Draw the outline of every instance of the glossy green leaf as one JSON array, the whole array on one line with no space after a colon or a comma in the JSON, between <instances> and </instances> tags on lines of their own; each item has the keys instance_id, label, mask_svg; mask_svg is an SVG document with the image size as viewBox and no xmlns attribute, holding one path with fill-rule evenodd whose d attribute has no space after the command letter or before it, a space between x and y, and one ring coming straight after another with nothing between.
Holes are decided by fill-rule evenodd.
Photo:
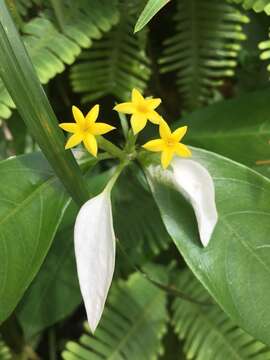
<instances>
[{"instance_id":1,"label":"glossy green leaf","mask_svg":"<svg viewBox=\"0 0 270 360\"><path fill-rule=\"evenodd\" d=\"M270 94L270 89L259 91L245 95L235 99L223 101L187 115L181 122L189 125L189 130L185 138L185 142L192 145L197 146L216 152L252 167L256 166L256 160L269 159L270 149L269 141L270 137L270 104L269 100Z\"/></svg>"},{"instance_id":2,"label":"glossy green leaf","mask_svg":"<svg viewBox=\"0 0 270 360\"><path fill-rule=\"evenodd\" d=\"M24 336L28 339L50 326L70 315L78 306L82 300L77 275L75 260L73 238L74 223L78 209L72 202L66 211L51 248L39 272L25 294L17 309L17 314L24 332ZM88 187L92 196L97 195L104 187L111 173L107 172L102 174L92 175L88 182Z\"/></svg>"},{"instance_id":3,"label":"glossy green leaf","mask_svg":"<svg viewBox=\"0 0 270 360\"><path fill-rule=\"evenodd\" d=\"M244 166L215 154L201 150L193 149L193 160L198 161L208 169L213 178L216 191L216 201L218 212L218 222L208 246L204 249L199 239L197 224L191 207L169 181L167 175L163 176L155 172L155 166L147 166L146 173L165 225L174 242L189 266L196 276L204 285L224 310L242 327L256 338L270 345L270 312L269 307L270 289L269 285L270 265L269 217L270 213L270 181L264 177Z\"/></svg>"},{"instance_id":4,"label":"glossy green leaf","mask_svg":"<svg viewBox=\"0 0 270 360\"><path fill-rule=\"evenodd\" d=\"M144 28L151 19L171 0L148 0L148 1L142 12L139 17L135 26L134 32L136 33L137 32Z\"/></svg>"},{"instance_id":5,"label":"glossy green leaf","mask_svg":"<svg viewBox=\"0 0 270 360\"><path fill-rule=\"evenodd\" d=\"M76 202L80 204L88 200L88 195L86 186L79 168L75 160L70 151L65 151L64 146L64 137L61 131L58 127L57 119L41 86L32 64L16 29L12 21L3 0L0 3L0 74L22 118L58 176Z\"/></svg>"},{"instance_id":6,"label":"glossy green leaf","mask_svg":"<svg viewBox=\"0 0 270 360\"><path fill-rule=\"evenodd\" d=\"M49 248L65 209L70 199L47 162L40 153L4 160L0 164L0 198L1 202L0 209L0 322L4 321L13 310L40 267Z\"/></svg>"}]
</instances>

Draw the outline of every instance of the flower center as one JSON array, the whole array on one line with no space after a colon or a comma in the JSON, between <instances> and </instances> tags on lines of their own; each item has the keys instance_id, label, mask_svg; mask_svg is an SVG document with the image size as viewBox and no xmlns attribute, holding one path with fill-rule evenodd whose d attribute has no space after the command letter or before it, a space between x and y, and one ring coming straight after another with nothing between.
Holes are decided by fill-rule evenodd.
<instances>
[{"instance_id":1,"label":"flower center","mask_svg":"<svg viewBox=\"0 0 270 360\"><path fill-rule=\"evenodd\" d=\"M137 111L144 114L147 112L148 112L148 110L147 106L142 103L143 104L138 104L137 107Z\"/></svg>"},{"instance_id":2,"label":"flower center","mask_svg":"<svg viewBox=\"0 0 270 360\"><path fill-rule=\"evenodd\" d=\"M168 147L172 147L175 146L175 142L176 143L174 139L170 138L167 138L166 140L166 144Z\"/></svg>"}]
</instances>

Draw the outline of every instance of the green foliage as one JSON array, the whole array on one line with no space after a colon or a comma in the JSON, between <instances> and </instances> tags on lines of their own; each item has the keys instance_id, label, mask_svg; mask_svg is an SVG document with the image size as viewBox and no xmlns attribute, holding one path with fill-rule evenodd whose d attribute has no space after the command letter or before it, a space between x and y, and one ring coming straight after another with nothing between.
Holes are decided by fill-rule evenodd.
<instances>
[{"instance_id":1,"label":"green foliage","mask_svg":"<svg viewBox=\"0 0 270 360\"><path fill-rule=\"evenodd\" d=\"M81 52L82 48L86 48L90 47L92 43L92 39L98 39L102 37L103 32L108 31L113 25L117 23L119 15L114 1L109 4L106 0L101 1L93 0L78 0L75 5L72 1L63 3L59 2L60 7L59 12L63 16L59 18L56 11L56 19L51 9L39 16L34 18L22 25L22 37L41 82L44 84L57 75L65 70L66 65L72 64ZM0 118L8 118L11 114L11 109L15 107L7 91L3 88L3 84L0 81ZM20 12L22 2L17 5Z\"/></svg>"},{"instance_id":2,"label":"green foliage","mask_svg":"<svg viewBox=\"0 0 270 360\"><path fill-rule=\"evenodd\" d=\"M269 90L262 90L241 96L237 99L228 100L215 104L211 105L206 108L198 110L186 116L184 123L188 125L192 131L187 134L186 140L189 144L207 149L233 159L251 167L256 167L256 170L262 170L263 166L256 166L256 161L267 159L269 151L270 127L270 113Z\"/></svg>"},{"instance_id":3,"label":"green foliage","mask_svg":"<svg viewBox=\"0 0 270 360\"><path fill-rule=\"evenodd\" d=\"M40 84L28 55L24 47L21 39L4 3L0 3L0 39L1 59L0 74L4 81L6 86L11 94L13 99L17 106L21 116L30 132L33 136L63 184L76 202L80 204L84 203L88 198L87 190L80 170L71 152L64 149L64 137L59 128L57 120L52 108Z\"/></svg>"},{"instance_id":4,"label":"green foliage","mask_svg":"<svg viewBox=\"0 0 270 360\"><path fill-rule=\"evenodd\" d=\"M132 264L142 264L152 257L157 255L169 247L171 240L164 226L161 221L160 214L152 196L149 192L149 190L143 182L143 176L141 170L136 166L130 166L121 176L117 183L113 192L113 197L114 223L116 235L129 257ZM123 256L119 248L118 255L122 261L118 261L121 265L126 260ZM143 207L144 211L139 211Z\"/></svg>"},{"instance_id":5,"label":"green foliage","mask_svg":"<svg viewBox=\"0 0 270 360\"><path fill-rule=\"evenodd\" d=\"M28 286L33 279L40 267L49 248L68 202L69 198L61 186L45 159L39 154L31 154L0 162L0 169L1 174L0 185L0 196L1 200L0 217L0 228L1 232L0 241L0 261L1 265L0 280L1 285L0 290L1 307L0 308L0 323L3 322L15 307ZM18 232L18 226L21 228Z\"/></svg>"},{"instance_id":6,"label":"green foliage","mask_svg":"<svg viewBox=\"0 0 270 360\"><path fill-rule=\"evenodd\" d=\"M199 305L179 298L173 301L173 326L180 339L184 341L184 349L187 359L193 359L222 360L226 359L235 360L245 359L262 360L270 360L270 350L268 347L254 339L240 328L216 305ZM191 272L186 270L180 273L178 277L177 286L186 292L190 296L204 303L210 303L211 299L208 294L199 282L194 277Z\"/></svg>"},{"instance_id":7,"label":"green foliage","mask_svg":"<svg viewBox=\"0 0 270 360\"><path fill-rule=\"evenodd\" d=\"M246 37L243 31L242 24L248 22L248 17L228 4L224 0L217 2L213 0L202 1L198 0L178 0L177 5L177 11L174 17L175 23L175 33L164 41L164 50L163 55L160 60L161 69L161 73L175 72L177 80L176 79L177 86L185 101L186 108L191 109L198 107L210 101L214 97L213 89L217 87L221 86L223 78L233 76L237 65L237 60L238 54L241 48L240 44Z\"/></svg>"},{"instance_id":8,"label":"green foliage","mask_svg":"<svg viewBox=\"0 0 270 360\"><path fill-rule=\"evenodd\" d=\"M93 337L90 333L88 326L85 326L85 332L80 338L78 343L71 341L66 344L66 349L62 354L62 358L66 360L86 358L89 359L116 359L141 360L158 359L158 354L162 354L163 348L161 341L166 329L167 316L166 303L166 297L165 293L150 283L140 274L137 273L130 276L126 282L120 281L111 288L106 308L103 314L101 322ZM157 275L162 277L166 282L166 276L162 267L150 266L149 269Z\"/></svg>"},{"instance_id":9,"label":"green foliage","mask_svg":"<svg viewBox=\"0 0 270 360\"><path fill-rule=\"evenodd\" d=\"M39 272L25 294L16 311L19 320L24 331L24 336L29 339L41 332L45 329L72 314L82 301L77 277L75 260L73 239L74 221L77 214L78 210L74 203L70 203L64 215L52 245L44 262ZM93 197L102 191L110 176L110 172L106 172L101 174L94 174L91 170L88 182L88 188Z\"/></svg>"},{"instance_id":10,"label":"green foliage","mask_svg":"<svg viewBox=\"0 0 270 360\"><path fill-rule=\"evenodd\" d=\"M270 32L268 35L268 40L263 41L258 44L258 46L261 51L260 58L263 60L269 60L270 58L270 41L269 36L270 38ZM267 69L269 72L270 70L270 64L268 64Z\"/></svg>"},{"instance_id":11,"label":"green foliage","mask_svg":"<svg viewBox=\"0 0 270 360\"><path fill-rule=\"evenodd\" d=\"M260 12L264 11L267 15L270 15L270 1L268 0L229 0L229 2L240 4L242 5L244 9L248 10L252 9L256 12Z\"/></svg>"},{"instance_id":12,"label":"green foliage","mask_svg":"<svg viewBox=\"0 0 270 360\"><path fill-rule=\"evenodd\" d=\"M178 190L168 181L168 177L160 172L155 173L152 167L147 168L147 176L167 230L181 254L190 268L220 305L236 322L240 326L255 337L270 345L270 315L267 304L270 295L269 280L269 271L270 267L268 233L270 208L268 198L270 187L270 181L264 177L244 166L212 153L197 149L193 149L193 160L198 161L208 169L214 180L218 215L218 222L207 248L203 248L200 242L195 218L191 207L180 195Z\"/></svg>"},{"instance_id":13,"label":"green foliage","mask_svg":"<svg viewBox=\"0 0 270 360\"><path fill-rule=\"evenodd\" d=\"M132 88L145 89L151 73L150 68L150 62L145 52L146 44L146 31L142 32L137 35L133 35L134 19L134 13L132 12L121 16L120 22L107 34L102 39L95 42L90 50L84 51L80 57L79 62L72 67L71 74L71 81L74 92L83 94L82 101L85 102L93 101L108 94L113 95L120 100L128 100Z\"/></svg>"},{"instance_id":14,"label":"green foliage","mask_svg":"<svg viewBox=\"0 0 270 360\"><path fill-rule=\"evenodd\" d=\"M148 0L148 1L145 7L139 17L135 26L134 32L137 32L143 29L152 18L171 0Z\"/></svg>"}]
</instances>

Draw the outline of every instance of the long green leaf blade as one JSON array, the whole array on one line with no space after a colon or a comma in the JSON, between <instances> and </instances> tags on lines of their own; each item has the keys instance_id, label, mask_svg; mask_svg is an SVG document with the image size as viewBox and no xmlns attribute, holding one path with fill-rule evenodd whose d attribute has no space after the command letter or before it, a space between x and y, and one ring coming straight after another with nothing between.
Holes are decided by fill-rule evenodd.
<instances>
[{"instance_id":1,"label":"long green leaf blade","mask_svg":"<svg viewBox=\"0 0 270 360\"><path fill-rule=\"evenodd\" d=\"M64 137L57 125L57 119L41 86L31 62L13 22L3 1L0 1L0 55L1 59L0 68L0 74L20 113L27 126L58 176L75 201L80 205L88 199L88 195L84 180L77 164L70 151L64 151Z\"/></svg>"},{"instance_id":2,"label":"long green leaf blade","mask_svg":"<svg viewBox=\"0 0 270 360\"><path fill-rule=\"evenodd\" d=\"M163 7L171 0L148 0L148 1L145 7L140 15L138 20L135 26L134 32L136 33L137 32L144 28L147 24L157 13Z\"/></svg>"}]
</instances>

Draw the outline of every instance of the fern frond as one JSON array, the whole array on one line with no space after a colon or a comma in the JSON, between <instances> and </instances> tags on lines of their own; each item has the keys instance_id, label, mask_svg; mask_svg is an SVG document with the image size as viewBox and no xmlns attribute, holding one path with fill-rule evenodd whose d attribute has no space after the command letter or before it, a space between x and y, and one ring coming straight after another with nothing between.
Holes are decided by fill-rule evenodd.
<instances>
[{"instance_id":1,"label":"fern frond","mask_svg":"<svg viewBox=\"0 0 270 360\"><path fill-rule=\"evenodd\" d=\"M207 306L199 305L180 299L176 299L173 304L173 326L180 339L184 340L184 351L188 359L205 360L222 360L226 359L235 360L243 359L262 360L270 360L270 351L269 347L254 339L240 328L215 304ZM179 274L177 287L184 289L187 294L192 297L203 302L209 302L210 298L206 291L190 271L184 271Z\"/></svg>"},{"instance_id":2,"label":"fern frond","mask_svg":"<svg viewBox=\"0 0 270 360\"><path fill-rule=\"evenodd\" d=\"M118 25L114 28L100 40L95 42L93 46L88 51L84 51L80 57L79 62L72 67L71 72L71 82L74 92L83 93L82 102L92 101L109 94L114 96L121 100L125 100L129 98L131 89L136 88L144 90L151 73L149 64L150 62L145 52L146 38L146 31L136 35L133 34L135 16L131 14L123 14Z\"/></svg>"},{"instance_id":3,"label":"fern frond","mask_svg":"<svg viewBox=\"0 0 270 360\"><path fill-rule=\"evenodd\" d=\"M130 276L127 282L121 281L114 285L110 291L109 299L100 324L94 335L91 335L87 324L85 327L85 332L80 338L78 343L71 341L66 344L66 349L62 354L62 358L66 360L87 359L100 360L104 359L111 360L155 360L163 350L161 340L166 330L167 315L166 306L166 294L150 283L139 274L137 273ZM151 266L151 271L164 273L164 268Z\"/></svg>"},{"instance_id":4,"label":"fern frond","mask_svg":"<svg viewBox=\"0 0 270 360\"><path fill-rule=\"evenodd\" d=\"M92 43L92 39L100 39L105 31L109 31L113 25L117 23L119 16L118 10L115 1L109 2L105 0L78 0L74 6L74 2L65 2L63 6L64 18L64 22L61 29L54 23L50 11L45 12L42 17L36 17L22 27L23 37L24 42L39 76L41 82L44 84L57 75L65 70L66 64L71 65L81 52L82 48L86 48L90 47ZM10 98L0 83L0 118L8 118L11 113L11 109L14 104L10 102Z\"/></svg>"},{"instance_id":5,"label":"fern frond","mask_svg":"<svg viewBox=\"0 0 270 360\"><path fill-rule=\"evenodd\" d=\"M268 15L270 15L270 1L268 0L229 0L230 3L233 3L242 5L245 10L249 10L252 9L256 12L258 13L263 11Z\"/></svg>"},{"instance_id":6,"label":"fern frond","mask_svg":"<svg viewBox=\"0 0 270 360\"><path fill-rule=\"evenodd\" d=\"M174 19L176 24L175 35L165 40L163 55L160 60L161 69L161 73L176 72L177 81L177 86L185 101L186 108L191 109L198 107L210 101L213 96L213 89L220 86L223 82L223 78L233 76L237 62L238 53L241 47L239 43L247 38L243 32L242 24L248 22L248 18L232 6L226 3L225 0L220 1L210 0L203 1L199 0L178 0L177 5L177 11Z\"/></svg>"},{"instance_id":7,"label":"fern frond","mask_svg":"<svg viewBox=\"0 0 270 360\"><path fill-rule=\"evenodd\" d=\"M268 40L263 41L258 44L259 49L261 50L260 59L269 61L270 57L270 31L269 29ZM270 64L268 64L267 69L270 73Z\"/></svg>"}]
</instances>

